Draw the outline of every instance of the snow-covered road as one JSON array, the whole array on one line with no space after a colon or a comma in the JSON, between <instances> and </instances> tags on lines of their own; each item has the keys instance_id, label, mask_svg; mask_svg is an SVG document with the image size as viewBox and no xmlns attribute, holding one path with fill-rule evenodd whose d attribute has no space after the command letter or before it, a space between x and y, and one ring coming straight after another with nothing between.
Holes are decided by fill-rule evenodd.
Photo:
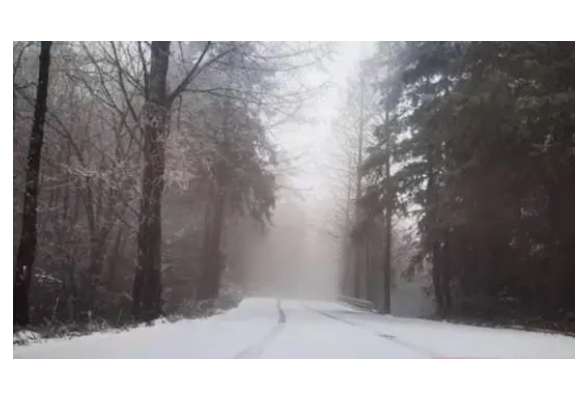
<instances>
[{"instance_id":1,"label":"snow-covered road","mask_svg":"<svg viewBox=\"0 0 588 400\"><path fill-rule=\"evenodd\" d=\"M118 333L102 333L69 340L61 339L13 347L13 358L266 358L313 358L484 358L575 358L575 339L566 336L510 330L483 328L414 319L398 318L359 311L337 303L327 302L251 298L243 301L238 307L220 315L200 320L188 320L135 329Z\"/></svg>"}]
</instances>

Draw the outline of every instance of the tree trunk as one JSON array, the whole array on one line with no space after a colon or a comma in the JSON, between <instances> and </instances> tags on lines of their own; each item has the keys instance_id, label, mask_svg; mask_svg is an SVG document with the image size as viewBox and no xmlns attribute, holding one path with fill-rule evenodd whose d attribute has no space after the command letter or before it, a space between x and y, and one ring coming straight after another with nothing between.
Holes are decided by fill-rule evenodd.
<instances>
[{"instance_id":1,"label":"tree trunk","mask_svg":"<svg viewBox=\"0 0 588 400\"><path fill-rule=\"evenodd\" d=\"M161 204L164 185L165 157L164 139L168 116L168 107L166 95L166 83L169 60L169 51L171 42L152 42L152 53L144 115L143 133L144 137L144 164L142 183L142 193L138 234L138 259L135 275L133 294L133 315L136 320L151 321L157 318L161 313L161 242L162 238L161 215Z\"/></svg>"},{"instance_id":2,"label":"tree trunk","mask_svg":"<svg viewBox=\"0 0 588 400\"><path fill-rule=\"evenodd\" d=\"M432 265L433 284L436 306L437 314L443 317L446 313L445 300L445 294L440 260L439 259L439 243L436 241L433 245L431 261Z\"/></svg>"},{"instance_id":3,"label":"tree trunk","mask_svg":"<svg viewBox=\"0 0 588 400\"><path fill-rule=\"evenodd\" d=\"M389 193L386 193L385 222L385 249L383 271L384 290L383 291L383 308L382 310L384 314L391 314L391 269L392 233L392 212L390 202L391 201ZM385 175L388 180L391 174L390 145L391 137L391 133L389 129L389 105L386 105L385 124L387 131L386 152Z\"/></svg>"},{"instance_id":4,"label":"tree trunk","mask_svg":"<svg viewBox=\"0 0 588 400\"><path fill-rule=\"evenodd\" d=\"M205 235L204 254L205 254L202 274L199 280L197 295L197 300L209 300L218 298L220 287L223 268L220 245L221 245L222 233L224 214L224 194L221 188L212 198L212 216L209 230Z\"/></svg>"},{"instance_id":5,"label":"tree trunk","mask_svg":"<svg viewBox=\"0 0 588 400\"><path fill-rule=\"evenodd\" d=\"M438 315L445 315L447 312L447 297L446 276L444 270L441 243L441 239L437 209L439 200L439 188L435 172L435 168L438 164L439 156L433 144L429 143L426 156L428 165L426 193L426 213L427 247L431 253L433 284Z\"/></svg>"},{"instance_id":6,"label":"tree trunk","mask_svg":"<svg viewBox=\"0 0 588 400\"><path fill-rule=\"evenodd\" d=\"M362 296L360 296L361 262L361 255L363 247L363 237L356 244L354 254L354 261L355 261L354 265L353 286L353 296L358 299Z\"/></svg>"},{"instance_id":7,"label":"tree trunk","mask_svg":"<svg viewBox=\"0 0 588 400\"><path fill-rule=\"evenodd\" d=\"M51 41L41 42L40 62L33 124L27 161L26 182L21 236L16 256L13 280L13 324L24 326L30 322L29 309L29 292L32 276L32 272L37 244L37 210L41 154L44 134L44 124L47 107L48 81L49 77Z\"/></svg>"},{"instance_id":8,"label":"tree trunk","mask_svg":"<svg viewBox=\"0 0 588 400\"><path fill-rule=\"evenodd\" d=\"M105 284L108 290L112 290L113 285L115 281L115 276L117 267L119 266L121 249L123 248L123 226L124 225L120 224L117 230L110 255L109 259L107 272L106 275Z\"/></svg>"},{"instance_id":9,"label":"tree trunk","mask_svg":"<svg viewBox=\"0 0 588 400\"><path fill-rule=\"evenodd\" d=\"M102 270L104 252L103 245L103 239L101 233L102 229L100 221L98 207L94 207L94 202L98 200L94 195L89 177L85 182L85 190L81 191L84 197L83 200L86 214L89 233L90 261L89 268L83 272L82 287L83 299L80 299L83 313L87 316L89 312L93 312L94 308L96 289L99 283L100 274ZM100 197L100 190L98 190L98 198Z\"/></svg>"}]
</instances>

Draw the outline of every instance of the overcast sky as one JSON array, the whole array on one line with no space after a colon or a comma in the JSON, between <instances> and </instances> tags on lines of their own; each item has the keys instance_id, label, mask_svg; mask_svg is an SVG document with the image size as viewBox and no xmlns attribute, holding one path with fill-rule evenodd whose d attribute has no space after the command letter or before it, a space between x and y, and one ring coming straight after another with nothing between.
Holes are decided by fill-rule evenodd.
<instances>
[{"instance_id":1,"label":"overcast sky","mask_svg":"<svg viewBox=\"0 0 588 400\"><path fill-rule=\"evenodd\" d=\"M280 145L287 149L289 155L301 157L296 162L297 169L292 179L292 184L303 192L305 203L309 206L328 195L326 181L327 177L325 168L329 155L333 150L329 145L328 138L331 133L331 124L344 100L347 79L356 69L361 58L369 55L372 50L373 42L337 42L336 51L331 62L327 62L327 75L314 71L309 71L304 78L311 86L327 79L331 82L331 86L326 93L307 107L303 116L315 122L306 124L292 123L286 125L280 129L277 138Z\"/></svg>"}]
</instances>

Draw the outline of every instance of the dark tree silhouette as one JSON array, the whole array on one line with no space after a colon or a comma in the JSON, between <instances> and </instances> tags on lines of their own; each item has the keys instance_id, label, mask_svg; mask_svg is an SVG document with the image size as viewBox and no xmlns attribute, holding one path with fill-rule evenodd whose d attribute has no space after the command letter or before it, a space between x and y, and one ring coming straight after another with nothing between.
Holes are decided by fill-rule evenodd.
<instances>
[{"instance_id":1,"label":"dark tree silhouette","mask_svg":"<svg viewBox=\"0 0 588 400\"><path fill-rule=\"evenodd\" d=\"M17 325L26 325L30 322L29 311L29 292L37 244L37 212L41 155L43 143L45 117L47 109L47 100L49 79L50 57L52 42L44 41L41 45L39 71L37 85L33 124L30 141L27 160L25 191L21 234L15 262L13 280L13 322Z\"/></svg>"}]
</instances>

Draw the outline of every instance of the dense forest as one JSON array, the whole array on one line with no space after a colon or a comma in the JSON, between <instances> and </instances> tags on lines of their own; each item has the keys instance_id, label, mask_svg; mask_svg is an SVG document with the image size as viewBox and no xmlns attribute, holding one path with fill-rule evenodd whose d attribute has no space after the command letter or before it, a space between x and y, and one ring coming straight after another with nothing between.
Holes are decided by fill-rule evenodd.
<instances>
[{"instance_id":1,"label":"dense forest","mask_svg":"<svg viewBox=\"0 0 588 400\"><path fill-rule=\"evenodd\" d=\"M374 54L364 59L356 75L349 80L347 102L337 123L343 124L340 144L346 149L345 156L348 191L339 198L342 204L337 226L341 243L344 274L342 292L350 296L374 301L383 312L389 312L390 297L395 281L422 274L429 275L438 318L546 327L574 331L575 303L574 208L575 101L575 42L377 42ZM416 236L399 237L399 222L415 228ZM400 251L407 239L411 248Z\"/></svg>"},{"instance_id":2,"label":"dense forest","mask_svg":"<svg viewBox=\"0 0 588 400\"><path fill-rule=\"evenodd\" d=\"M243 247L260 240L272 213L289 162L272 138L273 129L296 115L305 102L322 89L300 81L300 71L317 66L330 51L329 44L298 42L13 42L13 171L14 326L115 325L152 321L163 315L197 316L218 299L230 301L246 285L243 261L239 256Z\"/></svg>"},{"instance_id":3,"label":"dense forest","mask_svg":"<svg viewBox=\"0 0 588 400\"><path fill-rule=\"evenodd\" d=\"M117 326L154 321L163 316L199 316L234 303L248 286L248 274L260 274L243 254L263 240L291 165L273 135L275 128L299 116L301 108L325 88L300 78L303 71L321 66L333 51L329 43L315 42L13 42L13 316L15 330L27 326L57 328ZM391 300L397 283L424 277L437 318L574 331L575 293L574 197L575 193L575 42L376 42L373 52L359 61L357 71L348 78L347 93L332 129L337 154L327 171L334 188L325 232L335 244L341 273L340 293L350 298L372 301L382 313L391 314ZM298 249L289 262L293 263L304 249Z\"/></svg>"}]
</instances>

